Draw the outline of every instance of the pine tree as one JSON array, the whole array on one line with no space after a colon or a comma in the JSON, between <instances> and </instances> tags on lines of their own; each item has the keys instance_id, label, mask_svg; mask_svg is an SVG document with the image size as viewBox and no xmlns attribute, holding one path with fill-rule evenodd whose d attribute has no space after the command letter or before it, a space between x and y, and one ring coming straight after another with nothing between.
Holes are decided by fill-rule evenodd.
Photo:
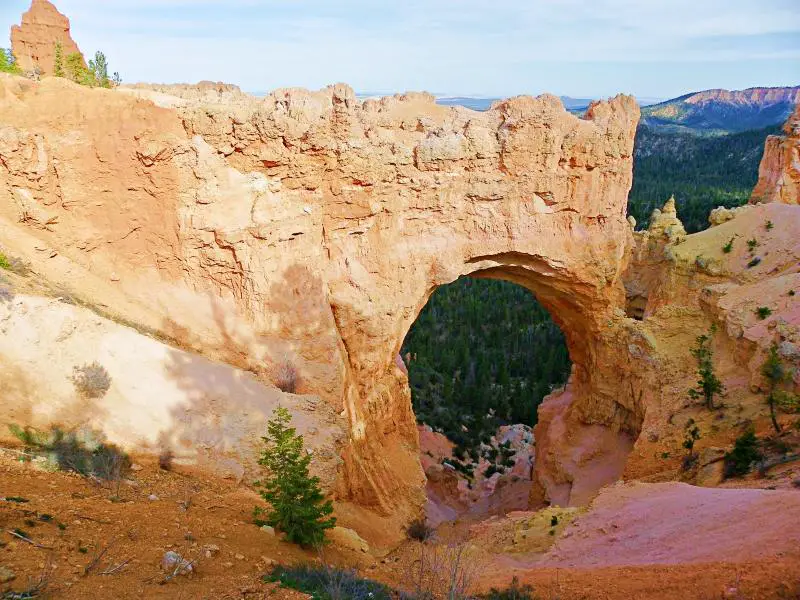
<instances>
[{"instance_id":1,"label":"pine tree","mask_svg":"<svg viewBox=\"0 0 800 600\"><path fill-rule=\"evenodd\" d=\"M767 357L761 368L762 373L769 383L769 389L767 399L770 411L771 422L776 433L780 433L782 429L777 419L776 411L777 397L777 386L787 378L787 373L785 368L778 353L778 346L774 342L771 346Z\"/></svg>"},{"instance_id":2,"label":"pine tree","mask_svg":"<svg viewBox=\"0 0 800 600\"><path fill-rule=\"evenodd\" d=\"M111 88L111 80L108 71L108 63L106 57L102 52L98 51L95 55L94 59L89 61L89 70L92 75L96 85L105 88Z\"/></svg>"},{"instance_id":3,"label":"pine tree","mask_svg":"<svg viewBox=\"0 0 800 600\"><path fill-rule=\"evenodd\" d=\"M19 75L21 71L11 50L0 48L0 72L2 72Z\"/></svg>"},{"instance_id":4,"label":"pine tree","mask_svg":"<svg viewBox=\"0 0 800 600\"><path fill-rule=\"evenodd\" d=\"M699 377L696 388L689 390L689 396L694 400L703 398L707 408L712 411L715 408L714 403L714 396L724 392L724 386L715 373L713 363L713 351L709 345L711 339L710 335L701 335L696 340L697 346L691 349L691 353L697 360ZM712 327L711 334L716 330Z\"/></svg>"},{"instance_id":5,"label":"pine tree","mask_svg":"<svg viewBox=\"0 0 800 600\"><path fill-rule=\"evenodd\" d=\"M53 75L56 77L65 77L64 67L63 60L64 62L63 53L62 43L58 40L55 44L54 66Z\"/></svg>"},{"instance_id":6,"label":"pine tree","mask_svg":"<svg viewBox=\"0 0 800 600\"><path fill-rule=\"evenodd\" d=\"M269 525L285 533L287 540L305 547L315 547L324 543L325 531L335 526L335 518L329 517L333 511L332 503L324 497L319 485L319 477L310 477L308 468L312 457L303 450L303 437L296 434L296 429L289 427L291 416L288 410L279 406L273 413L272 419L268 422L267 435L262 438L265 446L258 463L268 469L268 476L255 484L261 489L259 493L272 506L268 511L257 506L254 511L255 522L260 525Z\"/></svg>"},{"instance_id":7,"label":"pine tree","mask_svg":"<svg viewBox=\"0 0 800 600\"><path fill-rule=\"evenodd\" d=\"M91 85L93 78L90 73L83 64L83 57L79 52L70 54L66 58L66 75L71 80L82 85Z\"/></svg>"}]
</instances>

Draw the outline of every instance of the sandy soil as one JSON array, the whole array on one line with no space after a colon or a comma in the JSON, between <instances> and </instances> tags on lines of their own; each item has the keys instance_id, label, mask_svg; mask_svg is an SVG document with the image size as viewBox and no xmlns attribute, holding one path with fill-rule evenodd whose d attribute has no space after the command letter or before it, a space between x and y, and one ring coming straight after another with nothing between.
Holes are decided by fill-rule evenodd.
<instances>
[{"instance_id":1,"label":"sandy soil","mask_svg":"<svg viewBox=\"0 0 800 600\"><path fill-rule=\"evenodd\" d=\"M49 582L47 597L72 599L193 598L303 598L299 594L273 588L259 580L274 561L285 564L319 560L315 554L285 543L251 525L251 510L259 500L255 493L232 480L215 478L177 464L170 473L145 460L120 489L121 502L110 499L114 492L71 474L45 472L17 461L14 452L0 452L0 497L24 497L29 502L0 501L0 565L11 569L17 577L8 585L20 591L46 572ZM656 485L630 484L608 487L589 510L579 515L546 554L508 553L501 549L513 535L502 518L484 535L473 535L469 542L477 590L507 585L514 576L534 586L539 598L619 600L697 598L780 599L800 598L800 490L706 489L673 483ZM326 561L357 568L362 575L401 588L408 585L408 574L420 547L409 541L385 557L329 545L325 552ZM168 549L195 561L196 574L166 582L158 564ZM456 523L440 528L440 543L462 540L474 525ZM16 529L23 530L40 548L9 535Z\"/></svg>"}]
</instances>

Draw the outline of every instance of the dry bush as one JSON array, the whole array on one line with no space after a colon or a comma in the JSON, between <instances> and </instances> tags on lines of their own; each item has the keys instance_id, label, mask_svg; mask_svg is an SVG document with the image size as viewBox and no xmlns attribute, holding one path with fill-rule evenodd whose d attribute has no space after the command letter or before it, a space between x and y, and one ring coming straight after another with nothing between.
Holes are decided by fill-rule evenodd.
<instances>
[{"instance_id":1,"label":"dry bush","mask_svg":"<svg viewBox=\"0 0 800 600\"><path fill-rule=\"evenodd\" d=\"M174 457L174 452L168 448L164 448L160 453L158 459L159 468L166 471L171 471L172 469Z\"/></svg>"},{"instance_id":2,"label":"dry bush","mask_svg":"<svg viewBox=\"0 0 800 600\"><path fill-rule=\"evenodd\" d=\"M111 384L111 378L108 372L103 366L96 362L79 367L74 367L72 379L74 385L79 394L85 398L90 399L102 398L109 391Z\"/></svg>"},{"instance_id":3,"label":"dry bush","mask_svg":"<svg viewBox=\"0 0 800 600\"><path fill-rule=\"evenodd\" d=\"M284 361L280 364L276 375L275 384L280 390L286 393L296 393L299 378L297 369L288 359L284 359Z\"/></svg>"},{"instance_id":4,"label":"dry bush","mask_svg":"<svg viewBox=\"0 0 800 600\"><path fill-rule=\"evenodd\" d=\"M423 542L430 540L435 535L435 529L429 526L424 518L418 518L410 523L406 530L407 537L412 540Z\"/></svg>"},{"instance_id":5,"label":"dry bush","mask_svg":"<svg viewBox=\"0 0 800 600\"><path fill-rule=\"evenodd\" d=\"M418 546L418 557L410 567L407 579L412 587L411 599L418 600L468 600L472 584L476 581L480 566L474 553L466 543L434 544L421 542Z\"/></svg>"},{"instance_id":6,"label":"dry bush","mask_svg":"<svg viewBox=\"0 0 800 600\"><path fill-rule=\"evenodd\" d=\"M14 298L14 293L12 289L8 286L0 285L0 303L6 303L11 302Z\"/></svg>"}]
</instances>

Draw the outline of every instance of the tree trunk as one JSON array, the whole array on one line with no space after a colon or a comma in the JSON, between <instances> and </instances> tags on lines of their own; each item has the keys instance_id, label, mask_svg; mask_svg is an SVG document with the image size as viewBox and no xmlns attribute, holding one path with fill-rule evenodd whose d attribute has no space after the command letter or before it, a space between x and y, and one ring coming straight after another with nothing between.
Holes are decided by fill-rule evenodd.
<instances>
[{"instance_id":1,"label":"tree trunk","mask_svg":"<svg viewBox=\"0 0 800 600\"><path fill-rule=\"evenodd\" d=\"M776 433L781 433L781 429L780 425L777 420L776 415L775 405L774 392L770 392L768 397L768 401L770 408L770 414L772 423Z\"/></svg>"}]
</instances>

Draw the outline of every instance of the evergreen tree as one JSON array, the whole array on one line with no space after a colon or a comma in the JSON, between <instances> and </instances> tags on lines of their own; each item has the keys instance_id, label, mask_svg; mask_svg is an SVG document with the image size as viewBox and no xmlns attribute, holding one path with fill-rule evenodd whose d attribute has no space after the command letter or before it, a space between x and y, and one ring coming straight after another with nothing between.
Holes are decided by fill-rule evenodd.
<instances>
[{"instance_id":1,"label":"evergreen tree","mask_svg":"<svg viewBox=\"0 0 800 600\"><path fill-rule=\"evenodd\" d=\"M64 66L63 49L60 41L55 42L55 49L54 64L53 75L56 77L65 77Z\"/></svg>"},{"instance_id":2,"label":"evergreen tree","mask_svg":"<svg viewBox=\"0 0 800 600\"><path fill-rule=\"evenodd\" d=\"M74 82L83 85L94 85L94 79L92 73L84 66L83 57L80 53L71 53L66 58L66 76Z\"/></svg>"},{"instance_id":3,"label":"evergreen tree","mask_svg":"<svg viewBox=\"0 0 800 600\"><path fill-rule=\"evenodd\" d=\"M103 52L97 51L93 60L89 60L89 70L96 85L105 88L111 88L111 80L109 76L107 59Z\"/></svg>"},{"instance_id":4,"label":"evergreen tree","mask_svg":"<svg viewBox=\"0 0 800 600\"><path fill-rule=\"evenodd\" d=\"M761 372L769 383L769 387L767 399L770 411L771 422L776 433L780 433L782 429L777 419L778 390L778 386L788 378L789 374L784 365L778 353L778 348L777 344L773 343L770 348L769 352L765 361L762 365Z\"/></svg>"},{"instance_id":5,"label":"evergreen tree","mask_svg":"<svg viewBox=\"0 0 800 600\"><path fill-rule=\"evenodd\" d=\"M696 340L697 345L691 349L692 355L696 358L698 365L698 378L697 386L688 392L690 397L695 400L702 398L706 406L709 410L714 410L714 396L724 392L724 386L715 373L713 363L713 352L709 344L711 339L710 335L701 335Z\"/></svg>"},{"instance_id":6,"label":"evergreen tree","mask_svg":"<svg viewBox=\"0 0 800 600\"><path fill-rule=\"evenodd\" d=\"M284 532L288 541L307 547L314 547L324 543L325 531L335 526L335 518L330 517L334 509L330 500L326 500L319 486L319 477L310 477L308 469L312 456L304 451L302 435L296 435L296 429L289 427L291 416L288 410L279 406L273 413L272 419L268 422L267 435L262 438L265 446L258 463L268 469L268 476L255 484L261 489L259 493L272 506L268 511L257 506L254 511L255 522L260 525L266 524ZM262 513L267 518L261 519Z\"/></svg>"},{"instance_id":7,"label":"evergreen tree","mask_svg":"<svg viewBox=\"0 0 800 600\"><path fill-rule=\"evenodd\" d=\"M21 70L11 50L0 48L0 72L8 73L17 75L21 74Z\"/></svg>"},{"instance_id":8,"label":"evergreen tree","mask_svg":"<svg viewBox=\"0 0 800 600\"><path fill-rule=\"evenodd\" d=\"M403 343L403 355L412 357L408 367L414 410L418 420L441 432L468 453L478 448L482 440L488 440L501 425L516 424L535 425L537 418L537 407L552 388L564 384L570 372L570 360L561 331L531 292L514 283L492 280L464 278L436 290L418 317Z\"/></svg>"}]
</instances>

